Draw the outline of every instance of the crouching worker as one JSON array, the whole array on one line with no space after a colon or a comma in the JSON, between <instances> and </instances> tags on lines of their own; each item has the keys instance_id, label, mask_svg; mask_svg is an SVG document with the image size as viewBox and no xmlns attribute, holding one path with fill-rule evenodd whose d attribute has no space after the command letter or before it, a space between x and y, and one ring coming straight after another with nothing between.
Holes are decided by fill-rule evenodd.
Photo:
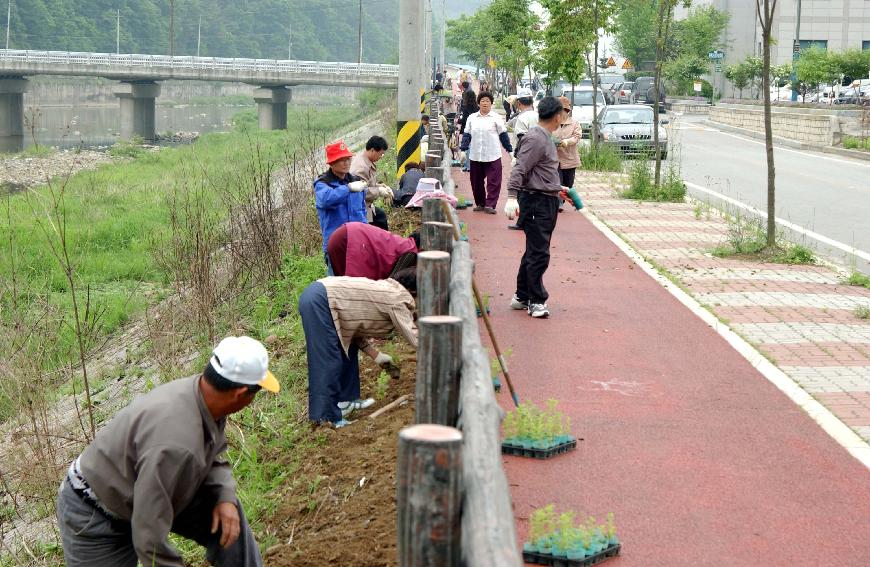
<instances>
[{"instance_id":1,"label":"crouching worker","mask_svg":"<svg viewBox=\"0 0 870 567\"><path fill-rule=\"evenodd\" d=\"M403 237L369 224L357 222L349 222L338 228L330 237L327 247L327 252L335 276L361 277L376 280L382 280L403 269L416 265L416 257L421 239L417 232L408 237Z\"/></svg>"},{"instance_id":2,"label":"crouching worker","mask_svg":"<svg viewBox=\"0 0 870 567\"><path fill-rule=\"evenodd\" d=\"M386 338L394 332L401 335L413 348L417 349L417 329L414 321L416 284L416 268L410 268L397 273L390 279L376 281L364 278L340 277L327 277L310 284L300 296L298 309L301 317L306 341L309 395L309 420L318 423L333 423L337 428L349 424L346 419L353 411L367 408L375 402L371 399L361 400L358 353L362 349L382 367L392 366L393 362L389 355L377 352L369 342L369 338Z\"/></svg>"},{"instance_id":3,"label":"crouching worker","mask_svg":"<svg viewBox=\"0 0 870 567\"><path fill-rule=\"evenodd\" d=\"M278 393L280 385L268 370L268 355L263 345L251 337L226 337L215 349L202 375L181 379L160 386L133 401L98 432L95 439L71 465L58 493L57 515L67 567L135 567L137 562L150 567L184 567L181 555L167 542L170 531L205 546L207 559L212 565L245 567L262 566L259 550L238 501L229 463L219 457L228 446L224 432L227 416L248 406L261 388Z\"/></svg>"}]
</instances>

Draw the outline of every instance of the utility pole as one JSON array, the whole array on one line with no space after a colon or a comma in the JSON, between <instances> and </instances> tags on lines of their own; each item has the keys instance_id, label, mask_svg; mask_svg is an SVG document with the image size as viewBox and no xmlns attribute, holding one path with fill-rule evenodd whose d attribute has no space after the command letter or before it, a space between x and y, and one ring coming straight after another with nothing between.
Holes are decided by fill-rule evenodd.
<instances>
[{"instance_id":1,"label":"utility pole","mask_svg":"<svg viewBox=\"0 0 870 567\"><path fill-rule=\"evenodd\" d=\"M170 13L169 28L169 55L172 56L174 55L174 0L169 0Z\"/></svg>"},{"instance_id":2,"label":"utility pole","mask_svg":"<svg viewBox=\"0 0 870 567\"><path fill-rule=\"evenodd\" d=\"M116 31L116 54L120 54L120 9L117 10Z\"/></svg>"},{"instance_id":3,"label":"utility pole","mask_svg":"<svg viewBox=\"0 0 870 567\"><path fill-rule=\"evenodd\" d=\"M201 31L202 17L200 14L199 19L198 27L197 46L197 57L200 57L201 37Z\"/></svg>"},{"instance_id":4,"label":"utility pole","mask_svg":"<svg viewBox=\"0 0 870 567\"><path fill-rule=\"evenodd\" d=\"M445 48L446 26L446 0L442 0L441 5L441 22L440 39L439 43L440 47L440 64L443 75L443 80L446 80L446 71Z\"/></svg>"},{"instance_id":5,"label":"utility pole","mask_svg":"<svg viewBox=\"0 0 870 567\"><path fill-rule=\"evenodd\" d=\"M292 59L292 24L293 23L289 24L288 37L288 60Z\"/></svg>"},{"instance_id":6,"label":"utility pole","mask_svg":"<svg viewBox=\"0 0 870 567\"><path fill-rule=\"evenodd\" d=\"M363 19L362 0L359 0L359 7L358 30L358 65L361 65L362 59L362 27Z\"/></svg>"},{"instance_id":7,"label":"utility pole","mask_svg":"<svg viewBox=\"0 0 870 567\"><path fill-rule=\"evenodd\" d=\"M10 34L11 12L12 0L9 0L8 5L7 15L6 38L6 42L5 47L8 51L10 42Z\"/></svg>"},{"instance_id":8,"label":"utility pole","mask_svg":"<svg viewBox=\"0 0 870 567\"><path fill-rule=\"evenodd\" d=\"M420 70L424 66L424 36L421 32L421 24L424 16L420 0L399 0L399 71L397 113L397 169L399 177L403 174L408 162L421 162L420 145L422 135L420 99L423 90L423 75Z\"/></svg>"},{"instance_id":9,"label":"utility pole","mask_svg":"<svg viewBox=\"0 0 870 567\"><path fill-rule=\"evenodd\" d=\"M798 99L797 78L796 67L800 57L800 35L801 13L801 0L797 0L796 11L796 26L795 37L793 47L793 57L791 77L791 85L792 89L791 96L791 101L796 102Z\"/></svg>"}]
</instances>

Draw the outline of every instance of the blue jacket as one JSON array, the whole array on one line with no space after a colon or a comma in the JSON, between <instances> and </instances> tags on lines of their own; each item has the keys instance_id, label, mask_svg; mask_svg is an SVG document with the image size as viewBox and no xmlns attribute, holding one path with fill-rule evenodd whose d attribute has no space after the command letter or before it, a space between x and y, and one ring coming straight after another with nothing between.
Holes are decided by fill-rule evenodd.
<instances>
[{"instance_id":1,"label":"blue jacket","mask_svg":"<svg viewBox=\"0 0 870 567\"><path fill-rule=\"evenodd\" d=\"M347 185L351 182L362 179L349 173L343 180L338 178L329 170L317 178L314 183L315 199L318 216L323 238L323 250L326 251L329 238L336 229L348 222L367 222L366 213L366 191L351 192Z\"/></svg>"}]
</instances>

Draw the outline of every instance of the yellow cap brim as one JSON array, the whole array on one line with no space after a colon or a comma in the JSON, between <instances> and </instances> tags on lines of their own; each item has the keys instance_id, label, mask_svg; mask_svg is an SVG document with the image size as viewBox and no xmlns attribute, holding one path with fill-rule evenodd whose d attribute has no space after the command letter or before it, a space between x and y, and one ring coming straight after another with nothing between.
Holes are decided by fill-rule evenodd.
<instances>
[{"instance_id":1,"label":"yellow cap brim","mask_svg":"<svg viewBox=\"0 0 870 567\"><path fill-rule=\"evenodd\" d=\"M262 388L273 393L278 393L280 390L280 385L274 375L270 371L266 371L266 377L257 384L262 387Z\"/></svg>"}]
</instances>

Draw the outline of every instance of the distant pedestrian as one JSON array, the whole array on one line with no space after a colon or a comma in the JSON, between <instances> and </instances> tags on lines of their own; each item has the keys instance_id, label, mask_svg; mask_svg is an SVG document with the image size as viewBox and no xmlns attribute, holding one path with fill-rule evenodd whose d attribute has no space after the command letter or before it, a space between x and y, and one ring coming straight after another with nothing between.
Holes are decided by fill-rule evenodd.
<instances>
[{"instance_id":1,"label":"distant pedestrian","mask_svg":"<svg viewBox=\"0 0 870 567\"><path fill-rule=\"evenodd\" d=\"M530 89L523 87L518 89L516 96L516 102L517 112L513 120L513 130L517 138L517 149L521 144L522 138L531 128L537 125L538 121L538 115L533 105L533 96Z\"/></svg>"},{"instance_id":2,"label":"distant pedestrian","mask_svg":"<svg viewBox=\"0 0 870 567\"><path fill-rule=\"evenodd\" d=\"M268 370L268 355L263 345L251 337L227 337L218 344L201 374L162 384L125 407L98 432L95 439L69 467L58 493L57 518L67 567L133 567L137 565L165 567L185 565L180 554L167 539L172 532L206 547L206 560L215 566L252 567L263 565L259 550L239 502L231 465L221 456L227 448L226 417L248 406L261 388L277 393L281 386Z\"/></svg>"},{"instance_id":3,"label":"distant pedestrian","mask_svg":"<svg viewBox=\"0 0 870 567\"><path fill-rule=\"evenodd\" d=\"M525 135L516 154L516 163L511 172L508 184L509 196L504 211L508 219L514 219L519 209L519 219L517 223L525 233L526 247L519 266L516 290L509 305L514 309L524 309L533 318L544 318L550 316L547 304L548 294L543 283L543 276L548 267L550 258L550 241L557 221L560 193L559 161L552 136L559 128L563 120L563 107L559 100L546 96L538 105L539 123Z\"/></svg>"},{"instance_id":4,"label":"distant pedestrian","mask_svg":"<svg viewBox=\"0 0 870 567\"><path fill-rule=\"evenodd\" d=\"M416 256L419 246L419 234L415 233L408 237L403 237L365 223L351 222L341 226L331 235L327 250L336 276L362 277L377 280L387 279L392 273L401 269L416 265ZM397 264L401 259L402 265L397 268Z\"/></svg>"},{"instance_id":5,"label":"distant pedestrian","mask_svg":"<svg viewBox=\"0 0 870 567\"><path fill-rule=\"evenodd\" d=\"M501 151L502 147L509 153L513 152L504 122L500 116L492 111L493 95L484 91L478 97L479 111L469 117L463 137L460 149L466 152L470 161L471 183L475 204L474 211L482 211L494 215L502 184L502 172Z\"/></svg>"},{"instance_id":6,"label":"distant pedestrian","mask_svg":"<svg viewBox=\"0 0 870 567\"><path fill-rule=\"evenodd\" d=\"M417 331L414 318L416 306L413 296L416 292L416 270L412 268L396 273L393 279L374 281L366 278L328 277L317 281L308 286L300 296L298 307L305 335L309 386L308 403L309 419L316 423L330 423L338 427L348 425L347 417L354 411L367 408L374 404L374 399L360 399L359 351L363 350L383 368L394 366L392 358L385 353L377 353L369 338L386 338L395 333L401 335L413 348L417 349Z\"/></svg>"},{"instance_id":7,"label":"distant pedestrian","mask_svg":"<svg viewBox=\"0 0 870 567\"><path fill-rule=\"evenodd\" d=\"M393 200L393 206L406 206L415 193L418 183L425 175L425 171L426 167L424 162L410 162L406 164L405 172L401 177L399 181L399 190L397 191Z\"/></svg>"},{"instance_id":8,"label":"distant pedestrian","mask_svg":"<svg viewBox=\"0 0 870 567\"><path fill-rule=\"evenodd\" d=\"M570 100L563 96L558 99L562 105L564 115L560 125L553 135L558 142L557 147L557 153L559 160L559 170L561 185L570 189L574 184L576 170L581 164L577 145L582 138L582 126L571 117L572 109ZM560 212L563 206L563 201L560 201Z\"/></svg>"},{"instance_id":9,"label":"distant pedestrian","mask_svg":"<svg viewBox=\"0 0 870 567\"><path fill-rule=\"evenodd\" d=\"M467 81L462 83L463 90L461 102L460 134L464 133L469 116L479 111L479 108L477 100L477 96ZM462 160L462 171L466 172L470 171L470 163L467 157Z\"/></svg>"},{"instance_id":10,"label":"distant pedestrian","mask_svg":"<svg viewBox=\"0 0 870 567\"><path fill-rule=\"evenodd\" d=\"M365 150L353 156L350 168L350 173L366 181L367 185L365 198L367 205L366 217L368 222L384 230L389 230L387 216L383 209L375 206L374 202L379 198L392 199L393 195L392 189L386 185L378 181L376 164L384 155L389 147L387 142L382 136L372 136L366 143Z\"/></svg>"},{"instance_id":11,"label":"distant pedestrian","mask_svg":"<svg viewBox=\"0 0 870 567\"><path fill-rule=\"evenodd\" d=\"M315 200L323 242L322 247L328 274L333 274L327 253L327 246L330 236L340 226L350 221L367 222L366 181L350 173L352 153L342 140L326 146L326 159L329 169L314 181Z\"/></svg>"}]
</instances>

